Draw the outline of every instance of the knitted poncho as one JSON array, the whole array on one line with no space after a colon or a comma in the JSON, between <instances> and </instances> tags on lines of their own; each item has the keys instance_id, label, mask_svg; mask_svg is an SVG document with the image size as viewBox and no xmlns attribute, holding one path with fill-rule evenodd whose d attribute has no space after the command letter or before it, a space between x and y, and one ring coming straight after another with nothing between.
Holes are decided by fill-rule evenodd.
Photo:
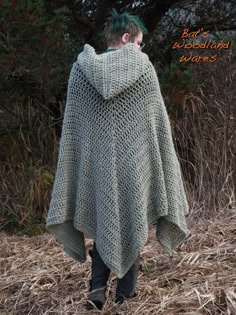
<instances>
[{"instance_id":1,"label":"knitted poncho","mask_svg":"<svg viewBox=\"0 0 236 315\"><path fill-rule=\"evenodd\" d=\"M63 244L67 253L82 263L86 261L86 252L84 240L84 234L95 240L97 249L105 264L120 278L128 271L148 239L149 224L156 224L156 237L167 253L171 254L174 248L184 240L189 234L186 224L185 216L188 212L188 205L185 194L179 162L174 148L170 124L161 93L157 76L154 68L147 55L136 48L131 42L117 50L97 55L92 46L86 44L73 65L69 78L66 103L55 178L47 220L47 229Z\"/></svg>"}]
</instances>

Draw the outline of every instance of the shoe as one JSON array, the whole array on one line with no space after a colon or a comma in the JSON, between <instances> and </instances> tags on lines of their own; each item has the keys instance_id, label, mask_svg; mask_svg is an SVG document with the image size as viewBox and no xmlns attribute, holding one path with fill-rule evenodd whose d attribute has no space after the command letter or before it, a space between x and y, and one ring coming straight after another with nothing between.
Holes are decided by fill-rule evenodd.
<instances>
[{"instance_id":1,"label":"shoe","mask_svg":"<svg viewBox=\"0 0 236 315\"><path fill-rule=\"evenodd\" d=\"M132 296L126 297L122 295L119 295L119 296L115 298L115 303L118 304L123 304L125 300L126 299L130 299L136 297L138 294L135 292Z\"/></svg>"},{"instance_id":2,"label":"shoe","mask_svg":"<svg viewBox=\"0 0 236 315\"><path fill-rule=\"evenodd\" d=\"M86 305L87 309L90 310L95 308L95 306L98 310L102 310L104 304L106 300L105 294L106 290L106 287L101 287L103 288L96 289L90 292Z\"/></svg>"}]
</instances>

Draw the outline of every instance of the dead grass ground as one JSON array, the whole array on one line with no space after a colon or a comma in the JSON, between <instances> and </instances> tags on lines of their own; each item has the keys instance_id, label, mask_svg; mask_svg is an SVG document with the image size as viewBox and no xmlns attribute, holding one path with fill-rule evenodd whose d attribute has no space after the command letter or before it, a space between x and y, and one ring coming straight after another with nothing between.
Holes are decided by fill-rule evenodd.
<instances>
[{"instance_id":1,"label":"dead grass ground","mask_svg":"<svg viewBox=\"0 0 236 315\"><path fill-rule=\"evenodd\" d=\"M231 210L230 214L219 216L213 221L200 221L196 224L191 224L191 235L175 252L172 259L164 253L155 239L154 230L150 231L149 239L141 254L142 257L138 282L138 296L132 300L125 302L121 307L116 307L113 302L116 278L112 273L108 288L108 299L102 312L96 311L87 311L84 305L86 301L88 286L88 280L90 276L90 256L85 264L81 265L71 258L64 255L61 246L48 234L36 237L23 237L9 236L4 233L0 233L0 270L1 274L0 283L0 315L47 314L77 314L81 315L90 314L101 314L105 315L118 314L132 315L155 314L170 315L177 314L200 315L207 314L236 315L236 212ZM92 241L87 239L87 247L92 246Z\"/></svg>"}]
</instances>

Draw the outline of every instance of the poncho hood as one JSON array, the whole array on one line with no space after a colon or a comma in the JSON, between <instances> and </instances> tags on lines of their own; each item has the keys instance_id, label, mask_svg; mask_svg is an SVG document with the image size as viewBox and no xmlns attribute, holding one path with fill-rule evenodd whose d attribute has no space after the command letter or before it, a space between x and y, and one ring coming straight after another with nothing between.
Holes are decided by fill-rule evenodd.
<instances>
[{"instance_id":1,"label":"poncho hood","mask_svg":"<svg viewBox=\"0 0 236 315\"><path fill-rule=\"evenodd\" d=\"M103 98L107 100L114 97L134 83L144 72L149 62L149 56L137 49L133 43L129 43L116 50L108 53L97 54L94 48L88 44L84 44L84 49L78 56L77 61L87 79L94 88L96 88L97 92L103 96Z\"/></svg>"}]
</instances>

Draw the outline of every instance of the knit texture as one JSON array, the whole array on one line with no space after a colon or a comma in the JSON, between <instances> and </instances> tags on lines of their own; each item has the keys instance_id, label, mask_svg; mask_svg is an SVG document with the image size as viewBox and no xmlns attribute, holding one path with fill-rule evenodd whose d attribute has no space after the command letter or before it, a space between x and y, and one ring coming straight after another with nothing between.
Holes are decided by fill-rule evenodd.
<instances>
[{"instance_id":1,"label":"knit texture","mask_svg":"<svg viewBox=\"0 0 236 315\"><path fill-rule=\"evenodd\" d=\"M147 55L136 48L131 42L116 50L101 54L97 54L92 46L86 44L72 67L68 84L67 96L56 172L47 219L47 229L63 244L67 253L82 263L86 261L86 252L84 240L84 234L95 240L97 249L105 264L120 278L128 271L147 241L149 225L155 223L157 239L168 254L172 255L173 249L189 235L185 216L189 210L182 179L181 169L174 147L169 119L160 90L158 79L154 68Z\"/></svg>"}]
</instances>

